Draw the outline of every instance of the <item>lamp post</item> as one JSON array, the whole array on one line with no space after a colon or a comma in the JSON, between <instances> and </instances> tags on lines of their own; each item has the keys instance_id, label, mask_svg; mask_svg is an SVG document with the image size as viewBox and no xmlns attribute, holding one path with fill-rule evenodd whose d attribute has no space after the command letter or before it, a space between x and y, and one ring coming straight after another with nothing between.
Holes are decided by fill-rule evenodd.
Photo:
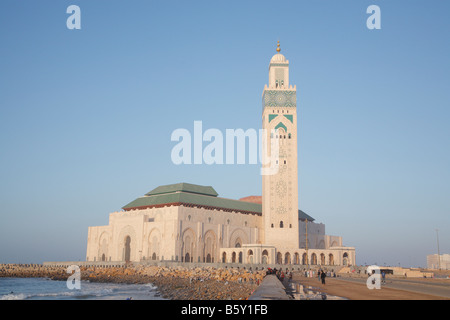
<instances>
[{"instance_id":1,"label":"lamp post","mask_svg":"<svg viewBox=\"0 0 450 320\"><path fill-rule=\"evenodd\" d=\"M305 243L306 257L306 261L307 267L309 270L309 264L308 247L308 236L307 225L308 221L309 220L305 219L305 239L306 239Z\"/></svg>"},{"instance_id":2,"label":"lamp post","mask_svg":"<svg viewBox=\"0 0 450 320\"><path fill-rule=\"evenodd\" d=\"M438 231L440 230L436 229L435 228L437 236L437 240L438 256L438 267L439 271L441 268L440 261L440 257L439 242Z\"/></svg>"}]
</instances>

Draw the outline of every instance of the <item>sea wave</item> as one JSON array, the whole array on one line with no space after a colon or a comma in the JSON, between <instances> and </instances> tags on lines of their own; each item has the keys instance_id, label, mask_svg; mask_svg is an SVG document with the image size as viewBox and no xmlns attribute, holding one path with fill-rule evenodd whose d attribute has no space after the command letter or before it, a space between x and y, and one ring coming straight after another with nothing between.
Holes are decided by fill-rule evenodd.
<instances>
[{"instance_id":1,"label":"sea wave","mask_svg":"<svg viewBox=\"0 0 450 320\"><path fill-rule=\"evenodd\" d=\"M23 300L27 298L27 295L26 295L22 293L20 294L7 294L0 297L0 300Z\"/></svg>"}]
</instances>

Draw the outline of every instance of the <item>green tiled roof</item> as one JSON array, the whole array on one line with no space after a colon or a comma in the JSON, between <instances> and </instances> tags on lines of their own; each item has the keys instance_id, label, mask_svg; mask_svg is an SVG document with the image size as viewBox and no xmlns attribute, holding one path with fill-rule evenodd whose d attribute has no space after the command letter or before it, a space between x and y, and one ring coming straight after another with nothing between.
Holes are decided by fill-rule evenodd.
<instances>
[{"instance_id":1,"label":"green tiled roof","mask_svg":"<svg viewBox=\"0 0 450 320\"><path fill-rule=\"evenodd\" d=\"M207 187L183 183L172 185L162 186L155 189L148 193L144 196L136 199L123 207L124 210L129 210L135 208L141 208L150 207L167 204L175 204L194 205L206 207L211 207L232 211L246 212L256 214L261 214L261 205L259 204L217 197L217 192L211 187Z\"/></svg>"},{"instance_id":2,"label":"green tiled roof","mask_svg":"<svg viewBox=\"0 0 450 320\"><path fill-rule=\"evenodd\" d=\"M310 216L301 210L298 210L299 214L299 220L303 220L301 221L307 220L311 222L315 220L315 219Z\"/></svg>"},{"instance_id":3,"label":"green tiled roof","mask_svg":"<svg viewBox=\"0 0 450 320\"><path fill-rule=\"evenodd\" d=\"M138 198L124 206L122 209L127 210L142 208L162 206L169 204L178 205L189 205L220 209L228 211L233 211L261 215L262 213L262 205L258 203L247 202L238 200L217 197L217 193L211 186L202 186L184 183L162 186L156 188L148 193L144 196ZM314 221L314 219L299 209L299 219L302 220Z\"/></svg>"},{"instance_id":4,"label":"green tiled roof","mask_svg":"<svg viewBox=\"0 0 450 320\"><path fill-rule=\"evenodd\" d=\"M154 189L146 194L148 196L153 195L170 193L179 192L185 192L199 194L213 196L215 197L219 194L210 186L203 186L186 183L179 183L175 184L160 186Z\"/></svg>"}]
</instances>

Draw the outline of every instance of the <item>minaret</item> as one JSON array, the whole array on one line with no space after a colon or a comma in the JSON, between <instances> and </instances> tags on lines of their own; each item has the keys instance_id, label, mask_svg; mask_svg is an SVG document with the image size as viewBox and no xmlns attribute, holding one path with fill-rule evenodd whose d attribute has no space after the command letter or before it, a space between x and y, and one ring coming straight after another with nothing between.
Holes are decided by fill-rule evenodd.
<instances>
[{"instance_id":1,"label":"minaret","mask_svg":"<svg viewBox=\"0 0 450 320\"><path fill-rule=\"evenodd\" d=\"M267 245L272 245L278 248L299 248L298 198L297 126L296 95L296 87L289 86L289 62L280 52L280 45L278 40L277 53L270 59L269 70L269 84L265 85L262 96L262 127L265 131L268 151L267 156L273 155L278 141L278 159L272 158L272 164L263 164L262 177L263 186L262 191L262 205L263 227L262 242ZM272 172L263 172L270 166L277 168Z\"/></svg>"}]
</instances>

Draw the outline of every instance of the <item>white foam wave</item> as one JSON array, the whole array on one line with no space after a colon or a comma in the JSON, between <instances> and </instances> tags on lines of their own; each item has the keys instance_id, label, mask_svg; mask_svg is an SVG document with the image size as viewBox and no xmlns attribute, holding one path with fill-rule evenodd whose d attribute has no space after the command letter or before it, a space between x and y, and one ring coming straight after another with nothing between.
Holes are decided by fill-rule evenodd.
<instances>
[{"instance_id":1,"label":"white foam wave","mask_svg":"<svg viewBox=\"0 0 450 320\"><path fill-rule=\"evenodd\" d=\"M2 296L1 296L0 300L23 300L27 298L28 297L24 294L7 294Z\"/></svg>"}]
</instances>

